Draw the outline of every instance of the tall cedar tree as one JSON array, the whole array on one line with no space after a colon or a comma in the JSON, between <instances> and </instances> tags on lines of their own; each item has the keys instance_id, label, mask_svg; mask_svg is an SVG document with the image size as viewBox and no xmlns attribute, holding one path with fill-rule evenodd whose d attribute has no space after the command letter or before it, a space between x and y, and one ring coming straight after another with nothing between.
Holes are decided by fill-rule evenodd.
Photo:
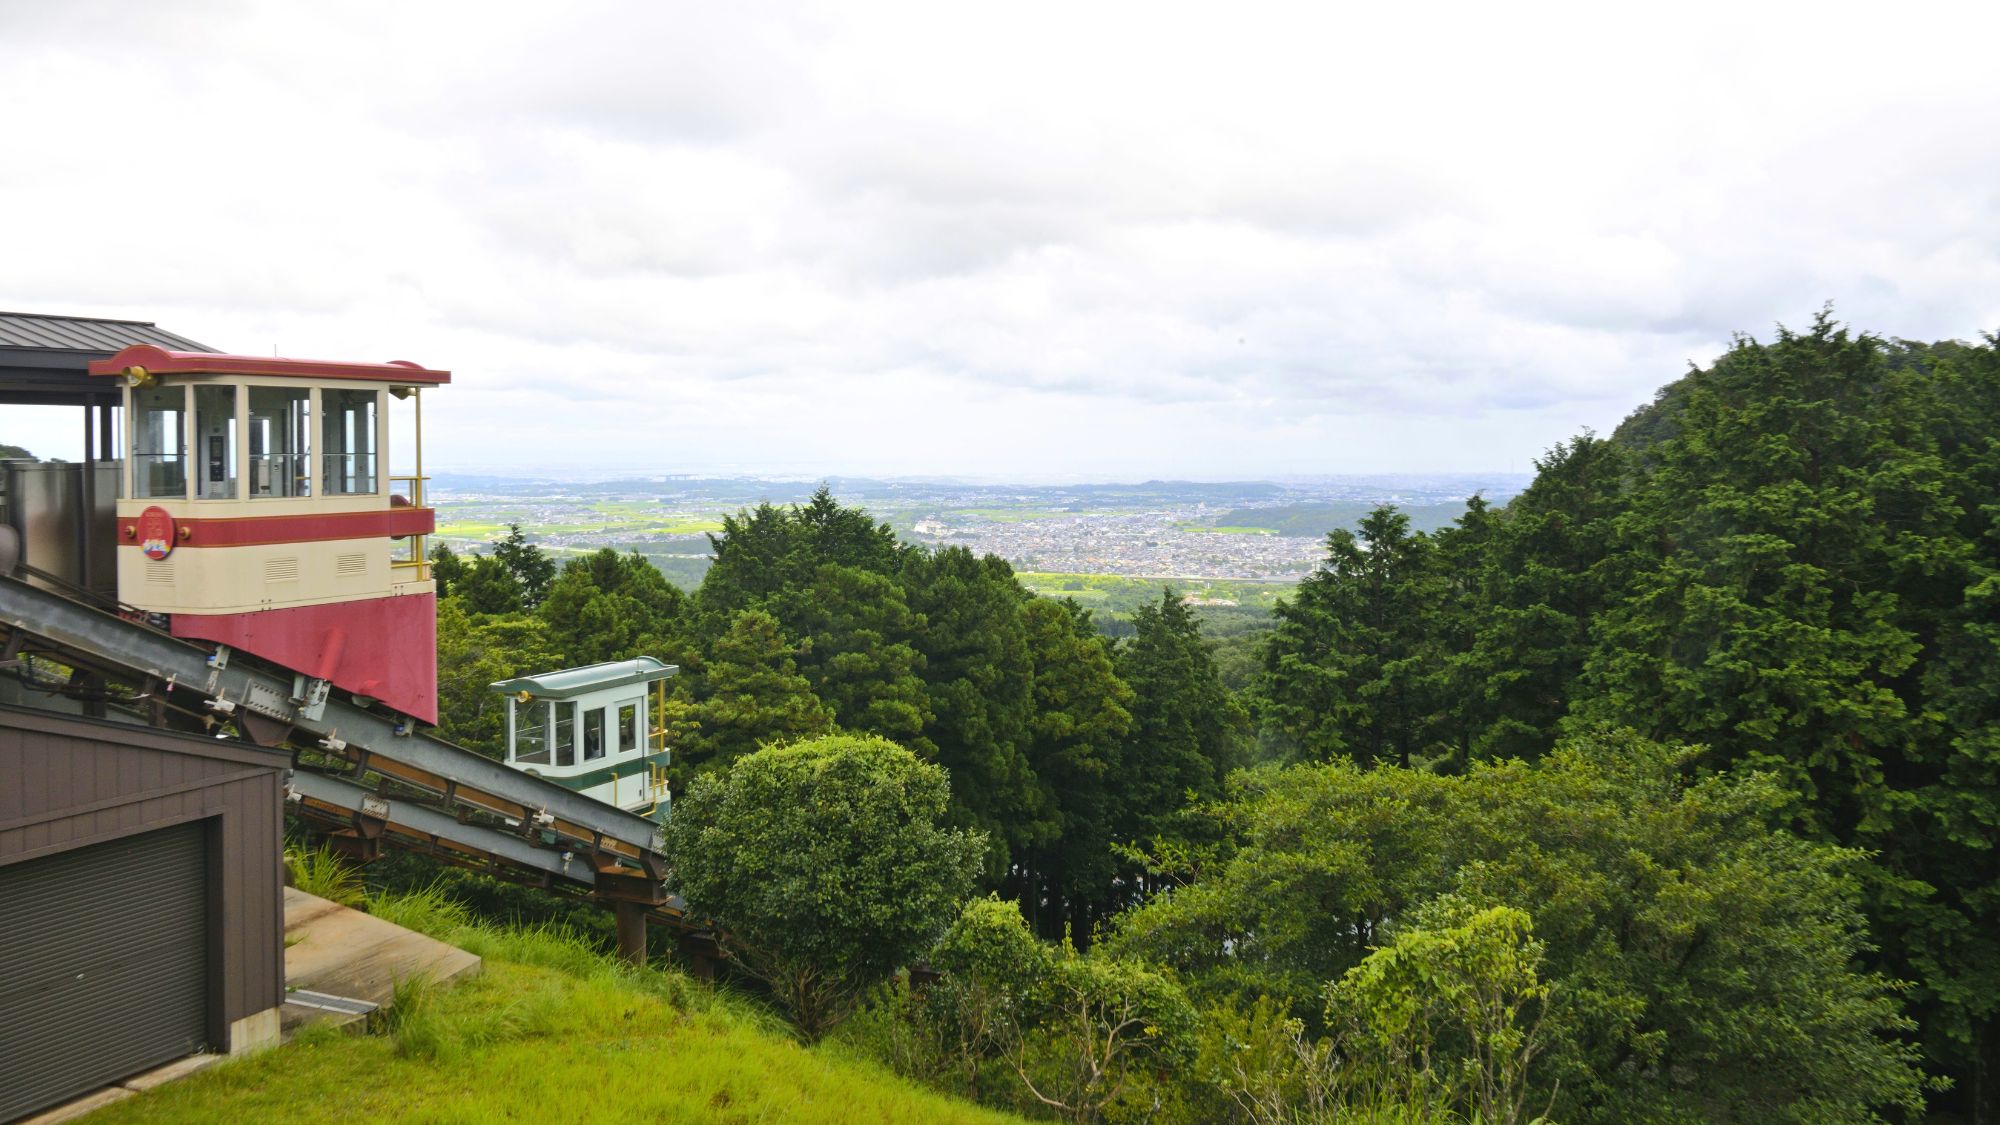
<instances>
[{"instance_id":1,"label":"tall cedar tree","mask_svg":"<svg viewBox=\"0 0 2000 1125\"><path fill-rule=\"evenodd\" d=\"M535 611L546 622L552 637L575 665L630 659L644 654L677 663L684 661L687 597L642 556L606 548L584 557L567 561Z\"/></svg>"},{"instance_id":2,"label":"tall cedar tree","mask_svg":"<svg viewBox=\"0 0 2000 1125\"><path fill-rule=\"evenodd\" d=\"M1134 721L1121 755L1119 838L1127 843L1151 844L1171 832L1174 816L1193 799L1212 799L1220 793L1222 780L1239 759L1238 744L1247 721L1241 706L1222 684L1202 636L1200 622L1172 588L1167 588L1158 603L1143 606L1133 615L1134 635L1118 647L1118 672L1134 693L1130 710Z\"/></svg>"},{"instance_id":3,"label":"tall cedar tree","mask_svg":"<svg viewBox=\"0 0 2000 1125\"><path fill-rule=\"evenodd\" d=\"M928 758L936 749L925 733L934 715L923 678L924 659L916 644L924 620L909 608L903 589L892 577L851 566L828 564L821 566L807 585L785 590L764 603L787 630L807 640L799 663L817 695L832 709L840 729L881 735Z\"/></svg>"},{"instance_id":4,"label":"tall cedar tree","mask_svg":"<svg viewBox=\"0 0 2000 1125\"><path fill-rule=\"evenodd\" d=\"M703 577L697 600L710 621L709 636L719 635L731 615L739 609L757 606L782 593L808 586L823 565L834 564L882 575L895 573L904 550L886 524L878 525L863 509L841 507L823 485L806 504L782 508L765 503L753 510L724 517L722 532L709 536L715 560Z\"/></svg>"},{"instance_id":5,"label":"tall cedar tree","mask_svg":"<svg viewBox=\"0 0 2000 1125\"><path fill-rule=\"evenodd\" d=\"M1124 766L1123 744L1133 725L1134 692L1117 674L1110 646L1075 601L1036 598L1022 609L1033 673L1029 763L1045 802L1059 819L1055 836L1025 851L1017 868L1018 895L1024 913L1045 937L1060 938L1066 926L1079 942L1088 942L1095 920L1113 909L1115 880L1121 872L1113 847L1119 843L1127 776Z\"/></svg>"},{"instance_id":6,"label":"tall cedar tree","mask_svg":"<svg viewBox=\"0 0 2000 1125\"><path fill-rule=\"evenodd\" d=\"M923 658L922 675L932 714L924 735L952 777L956 809L989 838L988 875L1004 874L1018 850L1051 842L1061 827L1052 804L1046 798L1029 763L1033 670L1022 609L1031 596L1017 583L1008 564L994 556L977 557L961 546L906 555L902 576L912 608L924 625L914 641Z\"/></svg>"},{"instance_id":7,"label":"tall cedar tree","mask_svg":"<svg viewBox=\"0 0 2000 1125\"><path fill-rule=\"evenodd\" d=\"M493 545L493 557L506 567L520 585L524 609L532 609L538 606L547 594L556 573L555 561L545 552L528 542L520 525L511 523L509 535Z\"/></svg>"},{"instance_id":8,"label":"tall cedar tree","mask_svg":"<svg viewBox=\"0 0 2000 1125\"><path fill-rule=\"evenodd\" d=\"M1537 478L1494 517L1483 558L1453 563L1454 570L1475 571L1481 594L1470 609L1471 643L1457 659L1463 670L1454 698L1457 706L1470 714L1475 759L1539 758L1553 744L1572 689L1592 648L1591 628L1616 584L1621 557L1612 548L1616 520L1623 511L1629 458L1625 447L1587 433L1553 449L1536 462Z\"/></svg>"},{"instance_id":9,"label":"tall cedar tree","mask_svg":"<svg viewBox=\"0 0 2000 1125\"><path fill-rule=\"evenodd\" d=\"M832 714L813 693L807 679L797 672L794 647L787 642L776 619L759 609L739 611L725 634L715 642L702 677L702 697L695 702L677 701L670 708L677 772L685 776L713 769L725 769L735 760L765 745L828 732L832 725Z\"/></svg>"},{"instance_id":10,"label":"tall cedar tree","mask_svg":"<svg viewBox=\"0 0 2000 1125\"><path fill-rule=\"evenodd\" d=\"M508 568L497 559L475 555L465 561L459 574L451 583L453 594L469 614L500 615L522 612L524 606L524 596L520 581Z\"/></svg>"},{"instance_id":11,"label":"tall cedar tree","mask_svg":"<svg viewBox=\"0 0 2000 1125\"><path fill-rule=\"evenodd\" d=\"M1386 506L1369 514L1356 533L1343 528L1330 532L1326 562L1299 585L1295 599L1277 606L1278 625L1265 649L1264 716L1281 737L1280 750L1299 759L1321 761L1344 755L1362 764L1405 764L1438 752L1435 728L1443 723L1438 692L1441 656L1430 635L1446 590L1430 537L1410 531L1408 517Z\"/></svg>"}]
</instances>

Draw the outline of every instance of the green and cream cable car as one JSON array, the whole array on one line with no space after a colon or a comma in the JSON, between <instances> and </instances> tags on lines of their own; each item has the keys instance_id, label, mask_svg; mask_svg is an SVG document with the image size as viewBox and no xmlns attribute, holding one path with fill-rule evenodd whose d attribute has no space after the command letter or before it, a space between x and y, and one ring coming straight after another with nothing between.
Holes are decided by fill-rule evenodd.
<instances>
[{"instance_id":1,"label":"green and cream cable car","mask_svg":"<svg viewBox=\"0 0 2000 1125\"><path fill-rule=\"evenodd\" d=\"M508 701L506 721L507 764L623 809L665 821L670 800L665 769L671 760L664 729L665 681L679 669L649 656L504 680L490 685Z\"/></svg>"}]
</instances>

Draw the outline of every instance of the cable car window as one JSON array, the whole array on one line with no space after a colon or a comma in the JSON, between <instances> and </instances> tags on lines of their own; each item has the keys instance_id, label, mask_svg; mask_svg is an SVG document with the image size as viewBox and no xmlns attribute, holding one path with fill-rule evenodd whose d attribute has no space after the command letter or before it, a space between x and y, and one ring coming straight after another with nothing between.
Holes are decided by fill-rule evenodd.
<instances>
[{"instance_id":1,"label":"cable car window","mask_svg":"<svg viewBox=\"0 0 2000 1125\"><path fill-rule=\"evenodd\" d=\"M325 478L324 495L371 494L376 492L376 444L379 392L371 390L324 390L321 395L322 415L322 446Z\"/></svg>"},{"instance_id":2,"label":"cable car window","mask_svg":"<svg viewBox=\"0 0 2000 1125\"><path fill-rule=\"evenodd\" d=\"M249 413L247 435L250 458L250 497L306 497L311 495L310 426L310 392L304 389L253 386L249 390Z\"/></svg>"},{"instance_id":3,"label":"cable car window","mask_svg":"<svg viewBox=\"0 0 2000 1125\"><path fill-rule=\"evenodd\" d=\"M134 417L130 428L132 437L133 489L135 498L183 498L186 494L186 386L155 386L135 390L132 397Z\"/></svg>"},{"instance_id":4,"label":"cable car window","mask_svg":"<svg viewBox=\"0 0 2000 1125\"><path fill-rule=\"evenodd\" d=\"M523 703L515 700L510 702L514 709L515 718L514 739L514 760L521 763L548 764L550 759L547 731L548 721L548 704L539 700Z\"/></svg>"},{"instance_id":5,"label":"cable car window","mask_svg":"<svg viewBox=\"0 0 2000 1125\"><path fill-rule=\"evenodd\" d=\"M556 715L555 742L556 766L561 767L576 765L576 703L556 703L555 708Z\"/></svg>"},{"instance_id":6,"label":"cable car window","mask_svg":"<svg viewBox=\"0 0 2000 1125\"><path fill-rule=\"evenodd\" d=\"M618 725L621 741L619 749L622 753L641 749L641 737L639 727L639 710L637 704L625 704L620 707Z\"/></svg>"},{"instance_id":7,"label":"cable car window","mask_svg":"<svg viewBox=\"0 0 2000 1125\"><path fill-rule=\"evenodd\" d=\"M605 756L605 737L606 717L605 710L601 708L593 708L585 713L583 737L583 760L599 759Z\"/></svg>"},{"instance_id":8,"label":"cable car window","mask_svg":"<svg viewBox=\"0 0 2000 1125\"><path fill-rule=\"evenodd\" d=\"M234 386L203 385L194 387L196 427L197 477L195 494L198 499L235 499L237 495L236 436L236 390Z\"/></svg>"}]
</instances>

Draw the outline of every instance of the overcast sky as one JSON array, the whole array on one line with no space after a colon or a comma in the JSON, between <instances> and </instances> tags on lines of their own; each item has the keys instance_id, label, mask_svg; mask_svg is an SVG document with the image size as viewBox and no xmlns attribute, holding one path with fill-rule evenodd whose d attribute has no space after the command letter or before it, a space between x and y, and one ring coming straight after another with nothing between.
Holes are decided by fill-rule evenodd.
<instances>
[{"instance_id":1,"label":"overcast sky","mask_svg":"<svg viewBox=\"0 0 2000 1125\"><path fill-rule=\"evenodd\" d=\"M430 469L948 475L1043 480L1514 469L1584 426L1607 430L1663 383L1720 353L1732 334L1806 322L1826 300L1854 325L1892 336L1968 338L2000 327L2000 5L1385 4L752 4L0 0L0 309L143 318L228 351L361 360L410 359L455 372L425 412ZM74 456L76 421L7 407L0 439Z\"/></svg>"}]
</instances>

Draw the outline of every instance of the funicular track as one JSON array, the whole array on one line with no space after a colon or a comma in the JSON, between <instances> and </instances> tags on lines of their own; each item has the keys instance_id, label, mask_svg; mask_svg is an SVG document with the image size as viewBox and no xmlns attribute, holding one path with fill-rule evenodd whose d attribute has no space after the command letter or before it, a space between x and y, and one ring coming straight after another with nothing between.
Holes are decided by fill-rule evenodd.
<instances>
[{"instance_id":1,"label":"funicular track","mask_svg":"<svg viewBox=\"0 0 2000 1125\"><path fill-rule=\"evenodd\" d=\"M633 930L643 952L643 921L649 918L688 931L676 898L665 893L661 827L653 820L586 797L425 733L404 717L379 712L346 698L331 695L317 708L294 697L294 675L243 654L182 641L150 625L11 578L0 577L0 667L19 664L21 655L41 656L73 670L65 689L113 717L196 733L235 733L251 743L291 753L292 769L286 792L294 813L328 831L343 848L367 859L385 845L413 851L558 893L587 895L618 909L621 944L631 954Z\"/></svg>"}]
</instances>

